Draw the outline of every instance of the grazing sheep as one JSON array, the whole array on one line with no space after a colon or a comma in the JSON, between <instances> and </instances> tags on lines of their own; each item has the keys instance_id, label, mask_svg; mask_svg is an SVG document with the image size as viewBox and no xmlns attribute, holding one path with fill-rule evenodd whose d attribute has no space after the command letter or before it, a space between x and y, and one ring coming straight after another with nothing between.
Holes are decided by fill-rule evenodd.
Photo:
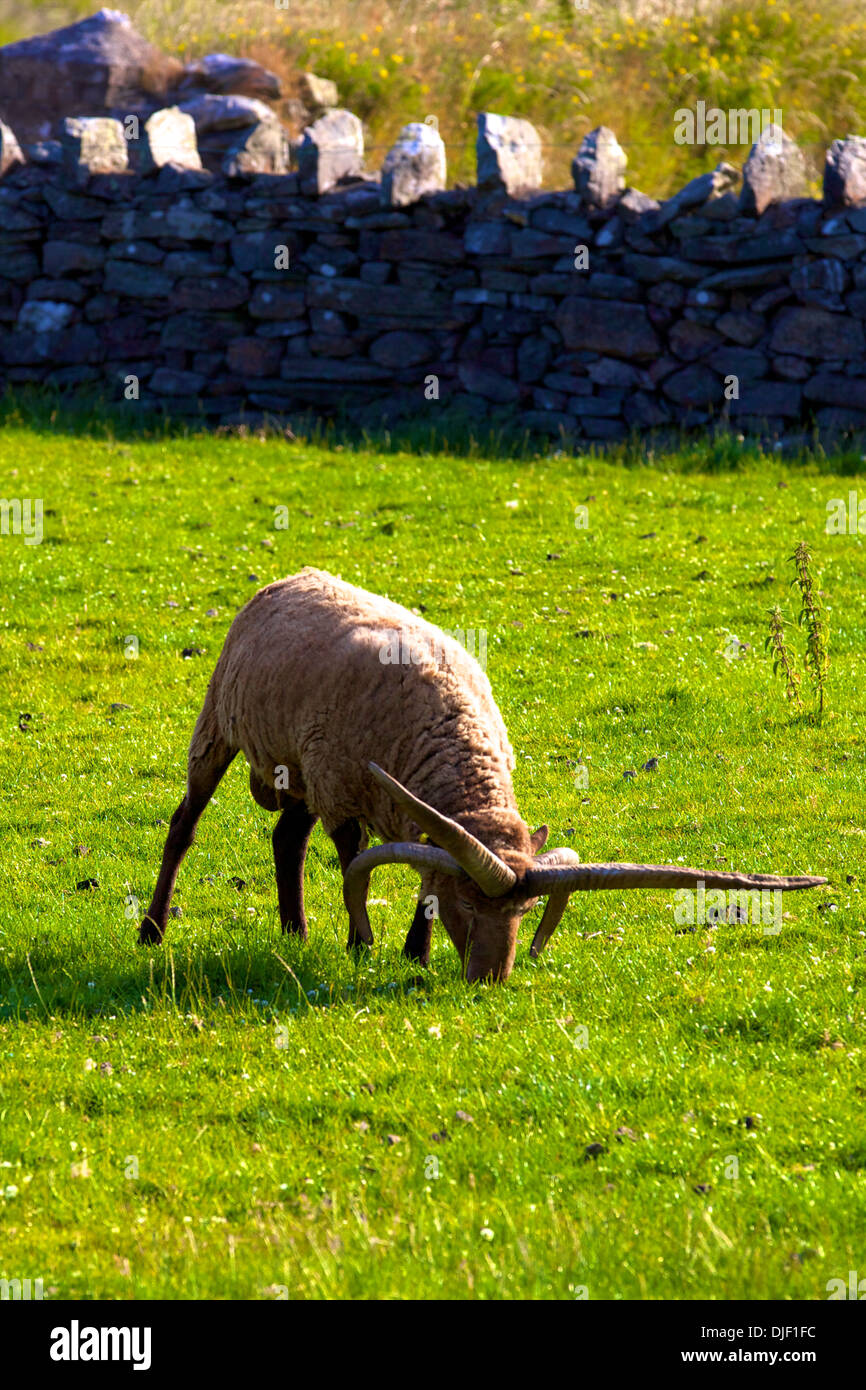
<instances>
[{"instance_id":1,"label":"grazing sheep","mask_svg":"<svg viewBox=\"0 0 866 1390\"><path fill-rule=\"evenodd\" d=\"M424 964L430 951L430 895L464 965L467 980L507 979L513 964L520 918L545 894L549 898L531 950L537 956L560 920L572 891L645 887L796 889L822 884L825 879L709 872L676 866L581 863L569 848L542 853L548 827L530 832L519 814L512 785L513 754L487 679L476 661L455 641L404 608L312 568L261 589L234 619L212 677L190 744L187 792L171 822L154 897L139 930L140 943L159 943L163 938L176 876L200 816L233 758L242 750L249 761L251 794L264 809L281 812L272 836L282 930L308 935L303 903L303 868L309 837L318 818L335 843L342 868L351 946L373 942L366 906L371 869L386 862L412 864L422 876L419 899L404 951ZM385 843L366 849L368 827ZM407 664L390 660L395 651L411 654Z\"/></svg>"}]
</instances>

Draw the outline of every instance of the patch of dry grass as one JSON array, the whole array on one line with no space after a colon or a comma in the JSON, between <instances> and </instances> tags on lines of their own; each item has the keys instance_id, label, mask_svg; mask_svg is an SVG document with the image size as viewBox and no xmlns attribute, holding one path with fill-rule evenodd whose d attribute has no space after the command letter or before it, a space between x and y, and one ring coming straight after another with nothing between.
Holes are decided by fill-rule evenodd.
<instances>
[{"instance_id":1,"label":"patch of dry grass","mask_svg":"<svg viewBox=\"0 0 866 1390\"><path fill-rule=\"evenodd\" d=\"M132 0L128 7L139 27L156 43L186 59L216 48L254 56L278 72L291 93L297 72L308 69L337 81L342 102L365 120L370 167L377 167L403 123L435 115L448 148L451 181L474 179L475 115L483 108L526 117L538 126L546 146L547 184L569 186L571 159L584 134L600 122L613 126L629 155L630 183L661 195L724 158L741 165L746 147L683 147L674 143L674 112L703 98L709 106L782 109L784 126L806 149L816 178L829 140L866 127L866 18L856 0L829 0L818 9L810 0L686 4L679 0L627 0L614 6L591 0L413 0L289 0L285 10L274 0L217 3L207 0ZM36 31L91 6L37 5L24 14L0 1L0 32L11 38L10 27Z\"/></svg>"}]
</instances>

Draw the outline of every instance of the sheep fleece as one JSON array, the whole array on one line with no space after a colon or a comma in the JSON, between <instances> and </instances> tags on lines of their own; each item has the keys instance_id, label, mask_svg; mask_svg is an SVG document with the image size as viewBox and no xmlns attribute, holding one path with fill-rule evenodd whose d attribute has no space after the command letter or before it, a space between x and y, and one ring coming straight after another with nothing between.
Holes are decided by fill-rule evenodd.
<instances>
[{"instance_id":1,"label":"sheep fleece","mask_svg":"<svg viewBox=\"0 0 866 1390\"><path fill-rule=\"evenodd\" d=\"M418 839L418 826L371 778L367 763L376 762L439 811L456 819L491 848L522 842L526 834L512 790L513 753L486 675L459 643L401 606L310 567L260 590L234 619L216 666L192 742L189 777L195 779L195 764L243 751L250 763L252 794L272 811L287 797L303 799L329 833L349 818L358 818L386 841ZM379 653L396 639L422 655L419 664L384 663ZM288 791L273 793L277 768L288 769Z\"/></svg>"}]
</instances>

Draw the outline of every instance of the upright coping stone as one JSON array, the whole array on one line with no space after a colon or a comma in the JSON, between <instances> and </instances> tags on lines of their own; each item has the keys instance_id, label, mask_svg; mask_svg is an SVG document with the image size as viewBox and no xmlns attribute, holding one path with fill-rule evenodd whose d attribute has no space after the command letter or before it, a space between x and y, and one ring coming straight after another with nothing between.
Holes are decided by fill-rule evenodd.
<instances>
[{"instance_id":1,"label":"upright coping stone","mask_svg":"<svg viewBox=\"0 0 866 1390\"><path fill-rule=\"evenodd\" d=\"M503 191L513 196L535 191L542 185L543 166L540 136L534 126L526 120L482 112L478 117L478 132L476 146L478 187L492 191Z\"/></svg>"},{"instance_id":2,"label":"upright coping stone","mask_svg":"<svg viewBox=\"0 0 866 1390\"><path fill-rule=\"evenodd\" d=\"M403 207L417 202L422 196L444 190L446 183L446 153L444 143L437 129L431 124L414 122L404 127L386 156L382 169L381 186L381 202L385 207Z\"/></svg>"}]
</instances>

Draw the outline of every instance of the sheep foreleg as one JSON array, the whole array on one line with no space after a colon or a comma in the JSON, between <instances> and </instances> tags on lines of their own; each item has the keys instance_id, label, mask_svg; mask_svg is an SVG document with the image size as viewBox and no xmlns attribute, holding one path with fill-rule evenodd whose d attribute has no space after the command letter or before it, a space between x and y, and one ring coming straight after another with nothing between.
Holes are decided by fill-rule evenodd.
<instances>
[{"instance_id":1,"label":"sheep foreleg","mask_svg":"<svg viewBox=\"0 0 866 1390\"><path fill-rule=\"evenodd\" d=\"M429 964L432 930L432 916L428 916L428 908L424 900L420 900L416 906L415 913L403 949L404 956L415 961L424 966Z\"/></svg>"},{"instance_id":2,"label":"sheep foreleg","mask_svg":"<svg viewBox=\"0 0 866 1390\"><path fill-rule=\"evenodd\" d=\"M359 852L366 835L358 819L353 818L345 821L330 834L337 850L342 872L344 876L349 865ZM365 944L352 925L351 925L346 949L353 949Z\"/></svg>"}]
</instances>

